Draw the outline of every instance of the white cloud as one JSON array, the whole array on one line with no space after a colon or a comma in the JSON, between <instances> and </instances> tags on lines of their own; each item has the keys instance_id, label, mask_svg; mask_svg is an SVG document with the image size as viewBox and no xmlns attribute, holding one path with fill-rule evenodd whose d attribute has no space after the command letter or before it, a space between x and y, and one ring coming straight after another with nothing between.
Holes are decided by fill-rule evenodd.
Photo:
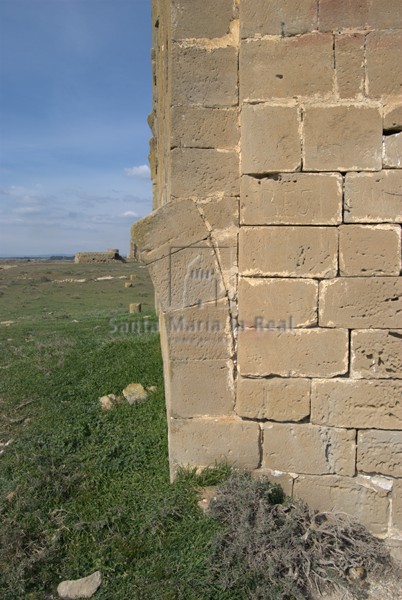
<instances>
[{"instance_id":1,"label":"white cloud","mask_svg":"<svg viewBox=\"0 0 402 600\"><path fill-rule=\"evenodd\" d=\"M145 165L141 165L127 168L124 169L126 175L130 177L135 177L145 179L149 179L150 177L150 168L148 165L144 164Z\"/></svg>"},{"instance_id":2,"label":"white cloud","mask_svg":"<svg viewBox=\"0 0 402 600\"><path fill-rule=\"evenodd\" d=\"M120 216L127 217L138 217L138 214L136 212L132 211L126 211Z\"/></svg>"}]
</instances>

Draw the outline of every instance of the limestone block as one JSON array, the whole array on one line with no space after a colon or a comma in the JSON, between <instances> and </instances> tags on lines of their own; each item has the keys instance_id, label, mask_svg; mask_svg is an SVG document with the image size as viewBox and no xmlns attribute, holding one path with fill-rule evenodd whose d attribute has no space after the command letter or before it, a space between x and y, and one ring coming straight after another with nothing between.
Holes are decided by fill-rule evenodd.
<instances>
[{"instance_id":1,"label":"limestone block","mask_svg":"<svg viewBox=\"0 0 402 600\"><path fill-rule=\"evenodd\" d=\"M212 198L207 202L203 202L198 205L208 226L212 235L219 233L220 234L224 234L228 232L232 234L236 232L239 225L239 200L235 197L225 197L221 198Z\"/></svg>"},{"instance_id":2,"label":"limestone block","mask_svg":"<svg viewBox=\"0 0 402 600\"><path fill-rule=\"evenodd\" d=\"M402 93L402 64L400 58L402 51L402 31L374 31L367 36L366 43L366 60L368 95L371 97L386 97L388 101L390 96L400 96ZM402 14L401 8L399 4L399 14Z\"/></svg>"},{"instance_id":3,"label":"limestone block","mask_svg":"<svg viewBox=\"0 0 402 600\"><path fill-rule=\"evenodd\" d=\"M255 178L244 175L241 179L241 199L240 208L242 225L263 225L278 224L301 225L334 225L342 222L342 193L343 183L342 176L338 174L299 173L282 174L264 178Z\"/></svg>"},{"instance_id":4,"label":"limestone block","mask_svg":"<svg viewBox=\"0 0 402 600\"><path fill-rule=\"evenodd\" d=\"M170 366L170 383L173 401L170 411L170 416L186 418L204 416L229 415L233 413L234 401L233 369L227 361L222 360L212 361L208 360L202 361L190 361L172 362Z\"/></svg>"},{"instance_id":5,"label":"limestone block","mask_svg":"<svg viewBox=\"0 0 402 600\"><path fill-rule=\"evenodd\" d=\"M378 277L374 278L358 277L354 278L339 278L325 282L320 282L319 295L319 326L327 327L364 328L376 328L380 329L397 328L402 328L402 279L394 277Z\"/></svg>"},{"instance_id":6,"label":"limestone block","mask_svg":"<svg viewBox=\"0 0 402 600\"><path fill-rule=\"evenodd\" d=\"M392 526L396 529L402 532L402 480L400 479L394 481L392 496Z\"/></svg>"},{"instance_id":7,"label":"limestone block","mask_svg":"<svg viewBox=\"0 0 402 600\"><path fill-rule=\"evenodd\" d=\"M402 195L401 191L402 185L402 171L385 170L377 173L350 173L346 175L345 182L345 211L344 216L345 222L359 222L363 223L388 222L397 222L402 221Z\"/></svg>"},{"instance_id":8,"label":"limestone block","mask_svg":"<svg viewBox=\"0 0 402 600\"><path fill-rule=\"evenodd\" d=\"M337 31L340 29L355 28L362 29L368 28L381 29L398 29L402 28L402 14L400 0L383 0L379 3L378 0L343 0L320 0L320 31Z\"/></svg>"},{"instance_id":9,"label":"limestone block","mask_svg":"<svg viewBox=\"0 0 402 600\"><path fill-rule=\"evenodd\" d=\"M402 378L402 331L393 330L389 331L370 329L372 330L360 330L352 331L351 342L351 376L356 379L385 378Z\"/></svg>"},{"instance_id":10,"label":"limestone block","mask_svg":"<svg viewBox=\"0 0 402 600\"><path fill-rule=\"evenodd\" d=\"M358 432L357 461L357 470L368 473L377 473L393 477L402 477L402 431L389 431L367 430Z\"/></svg>"},{"instance_id":11,"label":"limestone block","mask_svg":"<svg viewBox=\"0 0 402 600\"><path fill-rule=\"evenodd\" d=\"M229 317L229 308L227 300L220 300L209 304L204 304L199 307L192 307L179 310L174 310L161 316L163 333L162 346L166 346L165 355L170 356L171 361L228 359L232 353L232 335Z\"/></svg>"},{"instance_id":12,"label":"limestone block","mask_svg":"<svg viewBox=\"0 0 402 600\"><path fill-rule=\"evenodd\" d=\"M386 168L402 168L402 131L393 135L384 136L383 147L383 166Z\"/></svg>"},{"instance_id":13,"label":"limestone block","mask_svg":"<svg viewBox=\"0 0 402 600\"><path fill-rule=\"evenodd\" d=\"M242 172L248 174L284 171L291 172L299 169L301 162L301 141L299 135L299 117L297 107L287 106L271 106L263 105L243 105L241 118L242 134Z\"/></svg>"},{"instance_id":14,"label":"limestone block","mask_svg":"<svg viewBox=\"0 0 402 600\"><path fill-rule=\"evenodd\" d=\"M335 474L347 476L353 476L355 472L356 434L354 430L321 427L309 424L298 424L264 423L263 428L264 439L263 448L263 467L281 471L316 475L321 474Z\"/></svg>"},{"instance_id":15,"label":"limestone block","mask_svg":"<svg viewBox=\"0 0 402 600\"><path fill-rule=\"evenodd\" d=\"M335 58L337 87L340 98L354 98L359 95L364 93L364 76L365 78L364 66L365 38L363 34L340 34L335 36Z\"/></svg>"},{"instance_id":16,"label":"limestone block","mask_svg":"<svg viewBox=\"0 0 402 600\"><path fill-rule=\"evenodd\" d=\"M251 329L239 331L238 342L238 364L239 372L244 376L265 376L278 375L284 377L333 377L347 372L348 366L348 331L339 329L335 330L315 329L296 329L292 331L260 331Z\"/></svg>"},{"instance_id":17,"label":"limestone block","mask_svg":"<svg viewBox=\"0 0 402 600\"><path fill-rule=\"evenodd\" d=\"M239 167L239 158L237 152L226 150L187 148L177 148L171 151L171 193L173 197L180 198L196 197L201 198L221 194L232 196L238 196L240 192Z\"/></svg>"},{"instance_id":18,"label":"limestone block","mask_svg":"<svg viewBox=\"0 0 402 600\"><path fill-rule=\"evenodd\" d=\"M398 276L401 269L401 230L400 226L384 225L345 225L340 227L339 248L340 274L344 276L364 276L381 275Z\"/></svg>"},{"instance_id":19,"label":"limestone block","mask_svg":"<svg viewBox=\"0 0 402 600\"><path fill-rule=\"evenodd\" d=\"M260 468L251 472L252 477L256 479L260 479L264 478L268 479L271 483L275 484L280 485L284 493L288 496L293 496L293 485L295 477L290 474L272 470Z\"/></svg>"},{"instance_id":20,"label":"limestone block","mask_svg":"<svg viewBox=\"0 0 402 600\"><path fill-rule=\"evenodd\" d=\"M347 171L380 170L382 166L382 119L379 109L360 105L354 105L342 106L338 105L322 106L306 106L303 126L304 132L304 169L315 171Z\"/></svg>"},{"instance_id":21,"label":"limestone block","mask_svg":"<svg viewBox=\"0 0 402 600\"><path fill-rule=\"evenodd\" d=\"M310 415L310 381L305 379L270 378L266 379L246 379L239 376L237 386L236 413L242 417L252 419L267 419L271 421L301 421Z\"/></svg>"},{"instance_id":22,"label":"limestone block","mask_svg":"<svg viewBox=\"0 0 402 600\"><path fill-rule=\"evenodd\" d=\"M304 500L315 509L321 511L337 511L344 512L354 517L368 528L373 533L378 535L387 533L389 514L389 504L388 491L363 477L343 477L335 475L324 476L314 476L302 475L295 480L294 487L294 495Z\"/></svg>"},{"instance_id":23,"label":"limestone block","mask_svg":"<svg viewBox=\"0 0 402 600\"><path fill-rule=\"evenodd\" d=\"M233 0L204 0L191 0L191 3L186 3L181 0L173 0L171 4L171 35L174 40L179 40L191 38L217 38L222 37L229 32L229 26L230 22L234 17L234 5Z\"/></svg>"},{"instance_id":24,"label":"limestone block","mask_svg":"<svg viewBox=\"0 0 402 600\"><path fill-rule=\"evenodd\" d=\"M243 99L253 100L270 100L274 98L291 98L295 96L322 96L333 92L333 34L323 34L314 33L290 38L281 37L242 41L240 52L240 94Z\"/></svg>"},{"instance_id":25,"label":"limestone block","mask_svg":"<svg viewBox=\"0 0 402 600\"><path fill-rule=\"evenodd\" d=\"M195 47L184 47L173 45L171 53L171 105L182 105L195 104L212 107L227 106L235 106L238 102L238 53L235 47L227 47L211 49L206 49Z\"/></svg>"},{"instance_id":26,"label":"limestone block","mask_svg":"<svg viewBox=\"0 0 402 600\"><path fill-rule=\"evenodd\" d=\"M402 130L402 104L391 104L386 107L384 113L383 125L385 131L395 131Z\"/></svg>"},{"instance_id":27,"label":"limestone block","mask_svg":"<svg viewBox=\"0 0 402 600\"><path fill-rule=\"evenodd\" d=\"M357 428L369 428L402 430L402 407L400 401L400 397L402 389L402 382L389 380L366 380L335 379L331 380L316 380L312 382L311 405L311 423L336 427Z\"/></svg>"},{"instance_id":28,"label":"limestone block","mask_svg":"<svg viewBox=\"0 0 402 600\"><path fill-rule=\"evenodd\" d=\"M337 274L338 260L338 233L336 228L330 227L274 227L243 227L240 231L239 269L241 274L254 276L258 275L290 277L333 277Z\"/></svg>"},{"instance_id":29,"label":"limestone block","mask_svg":"<svg viewBox=\"0 0 402 600\"><path fill-rule=\"evenodd\" d=\"M236 466L251 469L257 468L259 461L259 442L260 432L258 423L246 422L233 418L228 417L219 419L170 419L169 428L169 448L171 465L174 471L179 465L203 467L212 466L217 462L225 461Z\"/></svg>"},{"instance_id":30,"label":"limestone block","mask_svg":"<svg viewBox=\"0 0 402 600\"><path fill-rule=\"evenodd\" d=\"M156 291L160 307L164 311L205 304L225 297L226 291L221 272L214 249L206 242L183 248L172 247L170 255L152 263L148 267L149 272Z\"/></svg>"},{"instance_id":31,"label":"limestone block","mask_svg":"<svg viewBox=\"0 0 402 600\"><path fill-rule=\"evenodd\" d=\"M250 37L256 34L265 35L294 35L315 30L317 26L317 4L315 0L283 0L279 3L275 0L241 0L240 7L241 37L245 38Z\"/></svg>"},{"instance_id":32,"label":"limestone block","mask_svg":"<svg viewBox=\"0 0 402 600\"><path fill-rule=\"evenodd\" d=\"M218 109L189 106L187 107L172 107L171 112L171 148L178 147L211 148L235 148L239 142L238 111L235 109Z\"/></svg>"},{"instance_id":33,"label":"limestone block","mask_svg":"<svg viewBox=\"0 0 402 600\"><path fill-rule=\"evenodd\" d=\"M170 255L172 247L186 247L208 238L208 233L201 215L195 203L191 200L183 200L179 203L169 203L161 207L139 221L135 222L131 229L132 241L136 244L140 259L148 263Z\"/></svg>"},{"instance_id":34,"label":"limestone block","mask_svg":"<svg viewBox=\"0 0 402 600\"><path fill-rule=\"evenodd\" d=\"M309 279L247 278L241 278L239 282L239 321L246 327L253 327L258 328L272 322L272 328L279 327L280 322L291 323L293 327L305 327L317 324L318 283Z\"/></svg>"}]
</instances>

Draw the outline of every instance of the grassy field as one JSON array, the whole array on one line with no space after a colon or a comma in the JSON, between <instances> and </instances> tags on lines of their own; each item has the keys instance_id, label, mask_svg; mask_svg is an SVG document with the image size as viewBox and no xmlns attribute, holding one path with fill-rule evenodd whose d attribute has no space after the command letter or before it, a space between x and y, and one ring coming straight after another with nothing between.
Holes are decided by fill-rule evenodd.
<instances>
[{"instance_id":1,"label":"grassy field","mask_svg":"<svg viewBox=\"0 0 402 600\"><path fill-rule=\"evenodd\" d=\"M4 600L57 598L56 585L64 579L75 579L100 569L104 580L95 598L108 600L233 597L212 589L206 565L209 541L217 525L204 518L196 502L196 478L188 474L171 486L168 474L167 437L161 357L158 335L125 333L125 324L144 319L156 324L153 308L153 289L146 270L135 264L97 265L76 265L71 263L26 262L22 263L0 263L0 412L0 598ZM107 393L119 394L131 381L157 387L147 402L134 406L123 403L108 412L101 411L98 398ZM128 302L141 302L144 308L142 315L128 315ZM124 282L133 272L137 275L133 288L125 289ZM110 319L121 325L116 333Z\"/></svg>"}]
</instances>

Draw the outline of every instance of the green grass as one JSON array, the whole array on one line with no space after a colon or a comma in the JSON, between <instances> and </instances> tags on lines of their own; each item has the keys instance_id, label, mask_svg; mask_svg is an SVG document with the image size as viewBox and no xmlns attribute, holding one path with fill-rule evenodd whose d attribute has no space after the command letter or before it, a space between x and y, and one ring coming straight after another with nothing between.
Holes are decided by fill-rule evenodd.
<instances>
[{"instance_id":1,"label":"green grass","mask_svg":"<svg viewBox=\"0 0 402 600\"><path fill-rule=\"evenodd\" d=\"M142 315L128 316L127 305L120 312L115 310L116 301L110 292L100 293L111 282L100 282L97 291L104 305L98 306L89 292L81 307L68 299L59 307L59 291L43 280L42 301L24 298L27 309L22 316L16 306L21 300L21 284L18 272L25 268L29 277L40 277L45 267L62 280L67 268L73 277L82 272L81 265L20 265L6 273L10 280L2 297L0 321L15 320L10 326L0 326L0 442L12 441L0 458L0 597L4 600L52 598L60 580L79 578L100 568L103 582L96 599L126 599L227 598L210 584L208 570L209 543L218 525L205 517L197 506L196 485L206 485L227 474L228 469L204 475L200 480L194 473L183 473L172 486L169 481L166 422L161 355L158 335L125 333L125 323L144 320ZM119 393L131 381L158 388L145 403L134 406L123 403L108 412L101 411L98 398L107 393ZM152 287L144 271L142 289L148 290L145 305L152 306ZM120 325L116 333L110 324L111 314ZM148 322L156 324L156 317L148 309ZM45 319L42 304L52 309Z\"/></svg>"}]
</instances>

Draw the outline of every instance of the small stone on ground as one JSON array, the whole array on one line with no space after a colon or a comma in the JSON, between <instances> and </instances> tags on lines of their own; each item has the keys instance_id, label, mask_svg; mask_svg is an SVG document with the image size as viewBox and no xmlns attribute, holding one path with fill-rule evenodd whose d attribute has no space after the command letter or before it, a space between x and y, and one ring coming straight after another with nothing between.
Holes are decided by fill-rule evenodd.
<instances>
[{"instance_id":1,"label":"small stone on ground","mask_svg":"<svg viewBox=\"0 0 402 600\"><path fill-rule=\"evenodd\" d=\"M127 386L123 391L123 396L125 397L129 404L134 404L143 401L147 399L148 395L143 386L137 383L134 383Z\"/></svg>"},{"instance_id":2,"label":"small stone on ground","mask_svg":"<svg viewBox=\"0 0 402 600\"><path fill-rule=\"evenodd\" d=\"M96 592L101 584L101 575L100 571L97 571L86 577L76 580L67 580L60 583L57 589L60 598L64 600L70 600L84 598L91 598Z\"/></svg>"}]
</instances>

